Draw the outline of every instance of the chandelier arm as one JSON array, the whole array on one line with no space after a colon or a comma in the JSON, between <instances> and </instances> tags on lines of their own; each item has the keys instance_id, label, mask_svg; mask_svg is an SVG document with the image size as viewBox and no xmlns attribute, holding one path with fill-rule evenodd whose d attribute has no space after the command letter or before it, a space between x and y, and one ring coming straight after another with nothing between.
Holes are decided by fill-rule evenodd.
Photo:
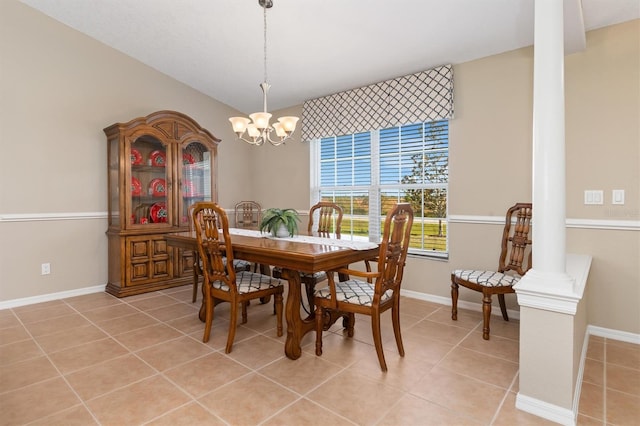
<instances>
[{"instance_id":1,"label":"chandelier arm","mask_svg":"<svg viewBox=\"0 0 640 426\"><path fill-rule=\"evenodd\" d=\"M243 136L240 136L237 138L251 145L258 146L260 146L264 144L264 138L260 137L254 139L256 140L247 139Z\"/></svg>"},{"instance_id":2,"label":"chandelier arm","mask_svg":"<svg viewBox=\"0 0 640 426\"><path fill-rule=\"evenodd\" d=\"M282 137L277 137L279 138L275 140L271 139L270 134L272 129L269 129L269 130L266 135L267 140L272 144L272 145L277 146L284 144L286 140L290 138L290 135L289 135Z\"/></svg>"},{"instance_id":3,"label":"chandelier arm","mask_svg":"<svg viewBox=\"0 0 640 426\"><path fill-rule=\"evenodd\" d=\"M261 132L259 136L249 139L245 138L244 134L237 138L251 145L257 146L261 146L267 141L274 146L279 146L285 143L288 139L292 138L290 134L282 137L278 136L275 140L271 138L271 133L273 132L273 128L270 127L265 129Z\"/></svg>"}]
</instances>

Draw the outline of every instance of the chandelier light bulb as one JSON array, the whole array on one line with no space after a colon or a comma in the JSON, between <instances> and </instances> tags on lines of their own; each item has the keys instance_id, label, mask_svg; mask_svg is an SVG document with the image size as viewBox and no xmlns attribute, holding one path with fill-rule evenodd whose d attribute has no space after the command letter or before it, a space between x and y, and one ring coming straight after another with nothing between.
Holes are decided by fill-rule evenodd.
<instances>
[{"instance_id":1,"label":"chandelier light bulb","mask_svg":"<svg viewBox=\"0 0 640 426\"><path fill-rule=\"evenodd\" d=\"M252 124L248 124L247 129L248 135L253 138L256 138L260 136L261 132L256 126L255 124L251 123Z\"/></svg>"},{"instance_id":2,"label":"chandelier light bulb","mask_svg":"<svg viewBox=\"0 0 640 426\"><path fill-rule=\"evenodd\" d=\"M249 116L253 122L253 123L258 129L263 130L269 127L269 122L272 115L272 114L265 112L260 112L258 113L254 113L249 115Z\"/></svg>"},{"instance_id":3,"label":"chandelier light bulb","mask_svg":"<svg viewBox=\"0 0 640 426\"><path fill-rule=\"evenodd\" d=\"M233 117L229 118L229 120L232 124L233 130L238 136L242 135L245 131L251 120L245 117Z\"/></svg>"},{"instance_id":4,"label":"chandelier light bulb","mask_svg":"<svg viewBox=\"0 0 640 426\"><path fill-rule=\"evenodd\" d=\"M300 118L293 116L284 116L286 117L281 117L277 119L281 123L284 130L288 134L292 133L295 130L297 122Z\"/></svg>"},{"instance_id":5,"label":"chandelier light bulb","mask_svg":"<svg viewBox=\"0 0 640 426\"><path fill-rule=\"evenodd\" d=\"M273 127L276 133L276 136L282 138L287 136L287 132L284 129L281 122L279 122L273 124Z\"/></svg>"}]
</instances>

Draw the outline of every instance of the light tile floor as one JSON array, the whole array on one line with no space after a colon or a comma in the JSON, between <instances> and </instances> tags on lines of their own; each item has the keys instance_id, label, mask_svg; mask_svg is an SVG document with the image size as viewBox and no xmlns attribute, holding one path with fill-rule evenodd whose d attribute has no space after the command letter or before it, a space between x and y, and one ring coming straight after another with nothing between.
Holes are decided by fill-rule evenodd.
<instances>
[{"instance_id":1,"label":"light tile floor","mask_svg":"<svg viewBox=\"0 0 640 426\"><path fill-rule=\"evenodd\" d=\"M518 322L493 318L490 342L481 338L481 313L461 310L457 323L450 320L450 307L406 298L402 300L402 323L406 357L398 356L388 313L383 318L384 345L389 371L381 373L372 343L369 318L358 316L354 339L347 339L337 325L324 335L324 353L320 358L314 355L314 332L304 337L302 358L292 362L283 354L284 337L276 337L272 305L251 305L248 323L239 327L232 353L224 354L228 322L228 306L217 306L211 340L206 344L201 343L203 326L197 317L198 304L190 303L191 286L120 299L103 293L93 294L0 311L0 425L199 425L328 425L479 425L552 424L514 408L518 384ZM578 424L640 425L640 347L593 336L589 345L579 412Z\"/></svg>"}]
</instances>

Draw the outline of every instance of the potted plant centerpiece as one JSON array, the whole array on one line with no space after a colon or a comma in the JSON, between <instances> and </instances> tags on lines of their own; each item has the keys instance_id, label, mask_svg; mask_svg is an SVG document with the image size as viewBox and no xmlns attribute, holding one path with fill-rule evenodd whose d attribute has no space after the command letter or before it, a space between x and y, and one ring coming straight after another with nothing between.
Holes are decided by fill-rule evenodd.
<instances>
[{"instance_id":1,"label":"potted plant centerpiece","mask_svg":"<svg viewBox=\"0 0 640 426\"><path fill-rule=\"evenodd\" d=\"M296 235L298 232L298 223L300 220L298 212L294 209L289 208L285 209L269 208L264 213L260 226L260 231L265 232L270 232L275 237L283 238Z\"/></svg>"}]
</instances>

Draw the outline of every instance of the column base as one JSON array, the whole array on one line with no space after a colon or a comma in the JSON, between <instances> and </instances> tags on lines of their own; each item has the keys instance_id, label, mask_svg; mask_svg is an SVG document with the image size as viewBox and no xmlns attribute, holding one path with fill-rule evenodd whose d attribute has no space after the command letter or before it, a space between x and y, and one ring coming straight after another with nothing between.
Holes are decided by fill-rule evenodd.
<instances>
[{"instance_id":1,"label":"column base","mask_svg":"<svg viewBox=\"0 0 640 426\"><path fill-rule=\"evenodd\" d=\"M572 426L576 424L576 414L571 410L534 398L526 396L519 392L516 397L516 408L529 413L563 425L568 425Z\"/></svg>"}]
</instances>

